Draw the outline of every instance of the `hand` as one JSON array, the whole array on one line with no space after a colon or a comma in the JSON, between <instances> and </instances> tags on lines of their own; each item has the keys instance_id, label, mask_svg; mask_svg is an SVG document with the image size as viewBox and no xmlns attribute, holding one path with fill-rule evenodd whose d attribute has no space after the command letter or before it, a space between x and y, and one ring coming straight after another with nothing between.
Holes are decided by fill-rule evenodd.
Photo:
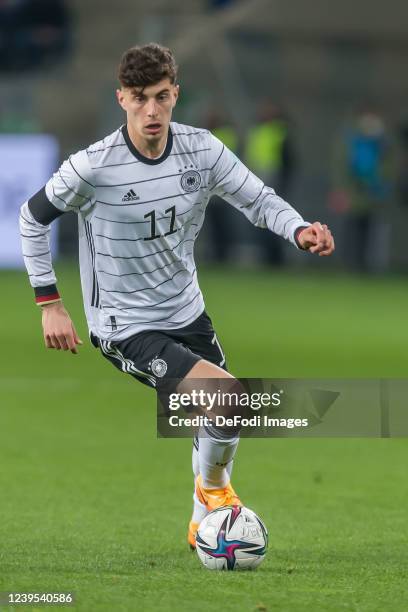
<instances>
[{"instance_id":1,"label":"hand","mask_svg":"<svg viewBox=\"0 0 408 612\"><path fill-rule=\"evenodd\" d=\"M335 249L334 240L330 231L326 225L323 225L319 222L315 222L311 225L304 229L298 234L297 239L302 249L307 250L312 253L317 253L321 256L329 256Z\"/></svg>"},{"instance_id":2,"label":"hand","mask_svg":"<svg viewBox=\"0 0 408 612\"><path fill-rule=\"evenodd\" d=\"M76 346L83 344L78 335L68 313L61 302L56 302L42 307L42 321L44 340L47 348L61 350L70 350L73 354L77 354L77 350Z\"/></svg>"}]
</instances>

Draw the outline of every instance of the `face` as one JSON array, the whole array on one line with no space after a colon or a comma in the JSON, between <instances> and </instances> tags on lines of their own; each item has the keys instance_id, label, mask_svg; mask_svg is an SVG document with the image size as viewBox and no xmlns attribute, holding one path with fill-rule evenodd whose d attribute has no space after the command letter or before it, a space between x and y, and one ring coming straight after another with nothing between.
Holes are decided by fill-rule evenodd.
<instances>
[{"instance_id":1,"label":"face","mask_svg":"<svg viewBox=\"0 0 408 612\"><path fill-rule=\"evenodd\" d=\"M116 92L118 101L120 105L126 112L128 125L134 137L141 142L152 145L166 139L173 109L177 101L179 89L179 85L173 85L167 77L156 84L148 86L143 89L139 88L122 88Z\"/></svg>"}]
</instances>

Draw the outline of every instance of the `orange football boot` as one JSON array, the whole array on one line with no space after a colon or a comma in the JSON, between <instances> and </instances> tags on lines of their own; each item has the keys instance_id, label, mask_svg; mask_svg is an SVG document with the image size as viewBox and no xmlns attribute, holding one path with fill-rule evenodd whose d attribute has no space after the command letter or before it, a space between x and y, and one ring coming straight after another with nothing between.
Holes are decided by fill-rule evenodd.
<instances>
[{"instance_id":1,"label":"orange football boot","mask_svg":"<svg viewBox=\"0 0 408 612\"><path fill-rule=\"evenodd\" d=\"M199 527L199 523L197 522L190 521L188 530L188 534L187 539L190 546L191 550L195 550L196 546L196 535Z\"/></svg>"},{"instance_id":2,"label":"orange football boot","mask_svg":"<svg viewBox=\"0 0 408 612\"><path fill-rule=\"evenodd\" d=\"M225 487L220 489L204 488L202 482L202 478L200 474L196 477L195 488L195 492L199 501L205 506L209 512L221 507L234 505L237 506L244 506L230 483Z\"/></svg>"}]
</instances>

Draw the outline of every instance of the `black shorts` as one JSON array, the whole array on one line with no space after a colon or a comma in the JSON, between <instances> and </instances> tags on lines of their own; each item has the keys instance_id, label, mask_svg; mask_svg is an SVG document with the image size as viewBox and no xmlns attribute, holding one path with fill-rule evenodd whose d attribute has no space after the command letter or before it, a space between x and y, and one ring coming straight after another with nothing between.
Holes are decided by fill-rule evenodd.
<instances>
[{"instance_id":1,"label":"black shorts","mask_svg":"<svg viewBox=\"0 0 408 612\"><path fill-rule=\"evenodd\" d=\"M186 327L168 331L144 331L119 342L102 340L91 334L91 341L95 347L99 347L103 355L120 370L131 375L142 383L157 389L165 389L169 381L173 379L183 379L197 362L204 359L222 368L227 371L225 356L219 343L210 319L205 310L196 320Z\"/></svg>"}]
</instances>

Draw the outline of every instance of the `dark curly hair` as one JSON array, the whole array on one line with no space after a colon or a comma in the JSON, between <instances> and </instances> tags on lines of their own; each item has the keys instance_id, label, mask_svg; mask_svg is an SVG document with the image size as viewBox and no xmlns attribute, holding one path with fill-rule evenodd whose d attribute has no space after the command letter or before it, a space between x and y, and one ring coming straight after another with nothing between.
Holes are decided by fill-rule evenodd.
<instances>
[{"instance_id":1,"label":"dark curly hair","mask_svg":"<svg viewBox=\"0 0 408 612\"><path fill-rule=\"evenodd\" d=\"M124 53L119 64L118 75L119 81L122 87L131 88L138 87L143 89L147 86L155 84L168 77L172 84L176 83L177 73L177 67L172 52L167 48L155 43L150 43L143 46L136 46L129 49Z\"/></svg>"}]
</instances>

